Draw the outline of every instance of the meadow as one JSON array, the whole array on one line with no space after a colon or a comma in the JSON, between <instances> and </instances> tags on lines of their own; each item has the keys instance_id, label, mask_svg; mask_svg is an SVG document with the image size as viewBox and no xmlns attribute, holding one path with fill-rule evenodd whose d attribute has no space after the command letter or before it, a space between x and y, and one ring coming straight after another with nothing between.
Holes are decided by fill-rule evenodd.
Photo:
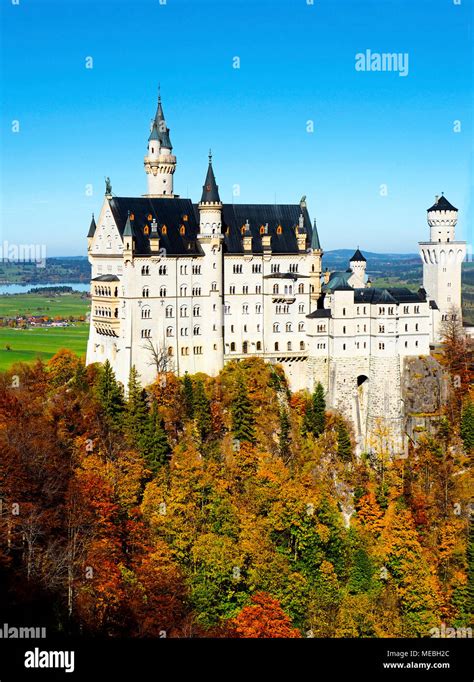
<instances>
[{"instance_id":1,"label":"meadow","mask_svg":"<svg viewBox=\"0 0 474 682\"><path fill-rule=\"evenodd\" d=\"M66 348L81 356L85 355L87 343L89 324L76 322L73 326L62 328L34 328L30 329L0 328L0 371L4 371L17 362L31 362L39 357L45 361L51 358L59 349Z\"/></svg>"},{"instance_id":2,"label":"meadow","mask_svg":"<svg viewBox=\"0 0 474 682\"><path fill-rule=\"evenodd\" d=\"M65 317L86 315L90 307L90 300L78 293L74 293L62 294L58 296L48 296L37 294L32 294L24 293L26 294L0 295L0 317L6 317L13 318L19 315L44 315L50 317L60 316Z\"/></svg>"}]
</instances>

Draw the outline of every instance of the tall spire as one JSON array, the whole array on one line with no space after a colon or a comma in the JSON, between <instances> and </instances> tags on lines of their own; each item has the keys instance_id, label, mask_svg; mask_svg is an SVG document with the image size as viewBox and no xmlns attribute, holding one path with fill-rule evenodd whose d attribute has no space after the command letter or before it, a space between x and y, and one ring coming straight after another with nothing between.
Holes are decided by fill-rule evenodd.
<instances>
[{"instance_id":1,"label":"tall spire","mask_svg":"<svg viewBox=\"0 0 474 682\"><path fill-rule=\"evenodd\" d=\"M160 84L158 87L158 101L157 108L152 126L151 134L149 139L158 139L162 148L172 150L172 145L170 139L169 132L164 115L161 99Z\"/></svg>"},{"instance_id":2,"label":"tall spire","mask_svg":"<svg viewBox=\"0 0 474 682\"><path fill-rule=\"evenodd\" d=\"M205 183L203 186L203 190L201 199L201 203L220 203L220 199L219 195L218 186L216 182L214 173L212 165L212 153L209 149L209 163Z\"/></svg>"},{"instance_id":3,"label":"tall spire","mask_svg":"<svg viewBox=\"0 0 474 682\"><path fill-rule=\"evenodd\" d=\"M311 242L311 249L314 250L321 250L321 249L318 232L317 228L316 219L314 219Z\"/></svg>"},{"instance_id":4,"label":"tall spire","mask_svg":"<svg viewBox=\"0 0 474 682\"><path fill-rule=\"evenodd\" d=\"M87 236L88 238L92 238L94 236L96 229L96 224L94 216L94 213L92 213L92 219L90 225L89 231Z\"/></svg>"}]
</instances>

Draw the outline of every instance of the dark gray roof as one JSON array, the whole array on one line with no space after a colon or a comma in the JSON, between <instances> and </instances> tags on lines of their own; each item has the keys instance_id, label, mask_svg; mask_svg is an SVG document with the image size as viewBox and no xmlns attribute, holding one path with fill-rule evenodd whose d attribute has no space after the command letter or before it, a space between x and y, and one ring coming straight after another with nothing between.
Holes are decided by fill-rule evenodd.
<instances>
[{"instance_id":1,"label":"dark gray roof","mask_svg":"<svg viewBox=\"0 0 474 682\"><path fill-rule=\"evenodd\" d=\"M360 251L358 247L354 254L350 259L350 262L354 262L361 261L366 262L366 259Z\"/></svg>"},{"instance_id":2,"label":"dark gray roof","mask_svg":"<svg viewBox=\"0 0 474 682\"><path fill-rule=\"evenodd\" d=\"M154 119L152 126L151 132L149 137L149 141L155 140L159 141L160 138L159 135L156 123L156 122Z\"/></svg>"},{"instance_id":3,"label":"dark gray roof","mask_svg":"<svg viewBox=\"0 0 474 682\"><path fill-rule=\"evenodd\" d=\"M96 277L91 280L91 281L102 282L109 282L120 281L119 277L115 275L109 274L105 274Z\"/></svg>"},{"instance_id":4,"label":"dark gray roof","mask_svg":"<svg viewBox=\"0 0 474 682\"><path fill-rule=\"evenodd\" d=\"M201 203L220 203L220 199L217 185L212 165L211 155L209 158L209 163L206 177L201 198Z\"/></svg>"},{"instance_id":5,"label":"dark gray roof","mask_svg":"<svg viewBox=\"0 0 474 682\"><path fill-rule=\"evenodd\" d=\"M312 234L311 243L311 248L314 250L321 250L321 248L316 222L316 218L314 221Z\"/></svg>"},{"instance_id":6,"label":"dark gray roof","mask_svg":"<svg viewBox=\"0 0 474 682\"><path fill-rule=\"evenodd\" d=\"M313 318L327 318L331 317L331 311L332 310L323 308L324 309L317 309L312 312L305 317L312 319Z\"/></svg>"},{"instance_id":7,"label":"dark gray roof","mask_svg":"<svg viewBox=\"0 0 474 682\"><path fill-rule=\"evenodd\" d=\"M446 198L443 193L431 207L426 210L429 211L438 211L447 210L458 211L458 209L453 206Z\"/></svg>"},{"instance_id":8,"label":"dark gray roof","mask_svg":"<svg viewBox=\"0 0 474 682\"><path fill-rule=\"evenodd\" d=\"M167 149L172 150L172 146L169 135L169 129L166 125L161 100L159 96L157 109L154 121L156 125L158 136L159 141L161 146Z\"/></svg>"},{"instance_id":9,"label":"dark gray roof","mask_svg":"<svg viewBox=\"0 0 474 682\"><path fill-rule=\"evenodd\" d=\"M94 214L92 214L92 218L87 236L89 238L93 237L95 233L96 229L96 224L94 216Z\"/></svg>"},{"instance_id":10,"label":"dark gray roof","mask_svg":"<svg viewBox=\"0 0 474 682\"><path fill-rule=\"evenodd\" d=\"M149 237L146 233L145 226L151 233L151 225L154 217L158 225L158 233L160 240L160 248L165 249L168 255L192 256L204 255L197 240L197 235L199 231L195 210L191 200L178 198L113 197L110 201L110 206L121 236L123 236L127 222L128 210L132 215L131 225L135 239L135 245L136 253L140 255L150 255ZM180 234L182 225L184 229L184 234ZM166 230L162 229L166 226Z\"/></svg>"},{"instance_id":11,"label":"dark gray roof","mask_svg":"<svg viewBox=\"0 0 474 682\"><path fill-rule=\"evenodd\" d=\"M430 299L429 304L430 309L439 310L437 303L433 300L431 300Z\"/></svg>"},{"instance_id":12,"label":"dark gray roof","mask_svg":"<svg viewBox=\"0 0 474 682\"><path fill-rule=\"evenodd\" d=\"M127 212L127 218L123 232L123 236L134 236L134 231L131 218L130 217L131 213L129 209Z\"/></svg>"},{"instance_id":13,"label":"dark gray roof","mask_svg":"<svg viewBox=\"0 0 474 682\"><path fill-rule=\"evenodd\" d=\"M406 288L360 288L354 289L354 303L390 303L394 304L407 303L417 303L426 301L426 296L419 292L414 292Z\"/></svg>"},{"instance_id":14,"label":"dark gray roof","mask_svg":"<svg viewBox=\"0 0 474 682\"><path fill-rule=\"evenodd\" d=\"M271 237L271 244L272 252L294 254L298 253L298 245L295 231L299 224L299 216L303 215L304 226L309 244L312 237L312 227L307 208L301 208L299 204L223 204L223 230L225 237L225 248L228 253L243 253L243 246L241 229L248 219L252 238L252 253L263 253L261 228L268 224L268 233ZM281 234L277 234L279 225L281 229Z\"/></svg>"}]
</instances>

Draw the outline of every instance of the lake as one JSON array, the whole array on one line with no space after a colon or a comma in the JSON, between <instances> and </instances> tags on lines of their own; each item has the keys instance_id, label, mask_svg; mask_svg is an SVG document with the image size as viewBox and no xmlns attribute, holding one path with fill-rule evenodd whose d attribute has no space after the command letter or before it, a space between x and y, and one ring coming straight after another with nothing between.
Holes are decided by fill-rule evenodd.
<instances>
[{"instance_id":1,"label":"lake","mask_svg":"<svg viewBox=\"0 0 474 682\"><path fill-rule=\"evenodd\" d=\"M0 295L26 293L31 289L36 289L52 287L65 286L72 287L73 290L81 292L89 292L90 288L90 283L77 283L59 282L61 283L47 284L22 284L0 285Z\"/></svg>"}]
</instances>

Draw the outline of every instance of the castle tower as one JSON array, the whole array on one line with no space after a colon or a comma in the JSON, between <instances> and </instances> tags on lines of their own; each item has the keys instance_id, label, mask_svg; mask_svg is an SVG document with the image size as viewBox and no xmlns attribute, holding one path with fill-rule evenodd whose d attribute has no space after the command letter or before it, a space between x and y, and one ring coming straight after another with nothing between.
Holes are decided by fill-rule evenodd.
<instances>
[{"instance_id":1,"label":"castle tower","mask_svg":"<svg viewBox=\"0 0 474 682\"><path fill-rule=\"evenodd\" d=\"M223 254L224 236L222 232L222 205L212 165L212 155L209 151L209 164L200 202L198 206L200 218L198 239L205 256L206 267L204 285L204 291L209 293L211 315L205 320L203 333L210 343L208 357L206 357L206 371L211 374L215 374L223 368L224 350L224 290L223 277L224 263Z\"/></svg>"},{"instance_id":2,"label":"castle tower","mask_svg":"<svg viewBox=\"0 0 474 682\"><path fill-rule=\"evenodd\" d=\"M310 298L311 300L311 304L316 304L321 294L322 259L323 251L320 244L316 221L314 219L310 249L311 259L310 288L311 294Z\"/></svg>"},{"instance_id":3,"label":"castle tower","mask_svg":"<svg viewBox=\"0 0 474 682\"><path fill-rule=\"evenodd\" d=\"M461 315L461 273L462 265L466 252L466 242L455 240L455 228L459 211L443 195L435 197L435 203L427 211L427 219L430 230L430 241L419 243L421 256L423 264L423 286L432 304L433 315L432 322L432 342L440 342L440 323L456 310L456 314Z\"/></svg>"},{"instance_id":4,"label":"castle tower","mask_svg":"<svg viewBox=\"0 0 474 682\"><path fill-rule=\"evenodd\" d=\"M161 97L159 94L157 110L154 118L151 124L151 131L148 140L147 154L144 160L144 166L148 182L148 193L144 196L153 197L174 197L173 182L173 177L176 167L176 158L172 153L172 147L169 134L169 130L166 123L161 102Z\"/></svg>"},{"instance_id":5,"label":"castle tower","mask_svg":"<svg viewBox=\"0 0 474 682\"><path fill-rule=\"evenodd\" d=\"M366 259L360 251L358 247L356 251L349 261L349 266L352 271L363 284L365 284L366 264Z\"/></svg>"}]
</instances>

